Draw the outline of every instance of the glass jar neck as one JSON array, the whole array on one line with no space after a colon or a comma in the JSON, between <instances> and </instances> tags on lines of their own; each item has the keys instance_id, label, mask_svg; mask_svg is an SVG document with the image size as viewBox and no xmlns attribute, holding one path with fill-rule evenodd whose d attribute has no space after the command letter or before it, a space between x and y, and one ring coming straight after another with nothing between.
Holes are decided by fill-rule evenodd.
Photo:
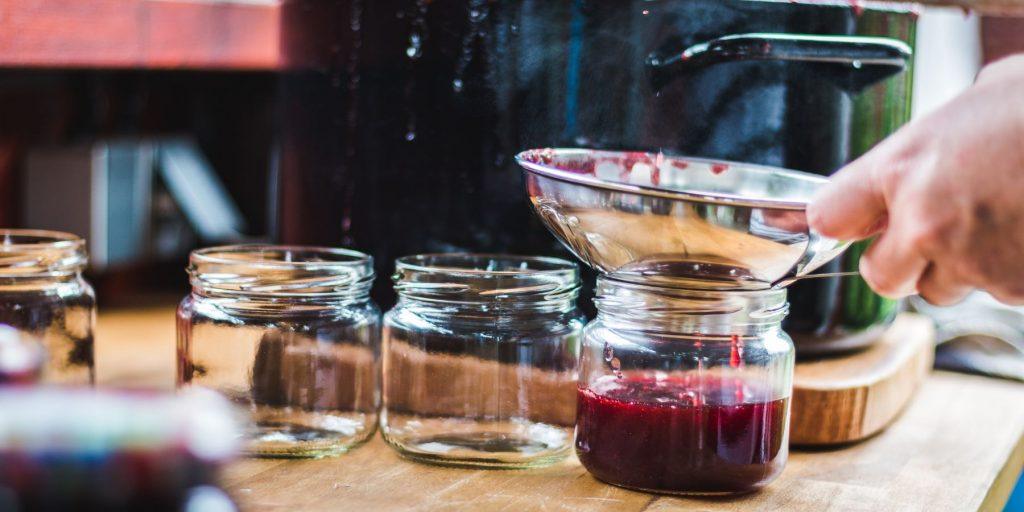
<instances>
[{"instance_id":1,"label":"glass jar neck","mask_svg":"<svg viewBox=\"0 0 1024 512\"><path fill-rule=\"evenodd\" d=\"M0 230L0 287L7 291L37 289L77 282L86 266L88 260L84 240L72 234L39 230Z\"/></svg>"},{"instance_id":2,"label":"glass jar neck","mask_svg":"<svg viewBox=\"0 0 1024 512\"><path fill-rule=\"evenodd\" d=\"M372 258L359 252L340 249L258 245L240 245L211 248L193 251L188 269L193 295L241 304L251 304L254 309L281 309L290 305L306 304L310 306L367 303L374 276Z\"/></svg>"},{"instance_id":3,"label":"glass jar neck","mask_svg":"<svg viewBox=\"0 0 1024 512\"><path fill-rule=\"evenodd\" d=\"M558 315L574 310L580 287L578 268L573 264L561 259L482 254L438 254L414 256L399 259L396 263L396 272L393 278L401 305L415 307L420 315L456 316L468 319L477 318L507 318L511 319L542 315Z\"/></svg>"},{"instance_id":4,"label":"glass jar neck","mask_svg":"<svg viewBox=\"0 0 1024 512\"><path fill-rule=\"evenodd\" d=\"M410 309L420 316L432 320L444 320L457 319L469 322L520 322L543 321L547 319L555 319L576 309L575 302L578 292L565 297L540 301L497 301L456 302L433 299L399 292L398 307Z\"/></svg>"},{"instance_id":5,"label":"glass jar neck","mask_svg":"<svg viewBox=\"0 0 1024 512\"><path fill-rule=\"evenodd\" d=\"M613 328L648 331L653 333L685 336L692 335L709 336L756 335L767 331L780 329L789 307L786 290L742 291L715 291L651 286L599 277L595 301L600 319Z\"/></svg>"}]
</instances>

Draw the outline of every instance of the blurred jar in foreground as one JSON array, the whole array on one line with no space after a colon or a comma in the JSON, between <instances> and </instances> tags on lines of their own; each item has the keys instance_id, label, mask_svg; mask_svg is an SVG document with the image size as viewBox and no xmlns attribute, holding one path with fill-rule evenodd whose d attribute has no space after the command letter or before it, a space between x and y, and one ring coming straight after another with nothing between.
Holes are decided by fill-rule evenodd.
<instances>
[{"instance_id":1,"label":"blurred jar in foreground","mask_svg":"<svg viewBox=\"0 0 1024 512\"><path fill-rule=\"evenodd\" d=\"M82 273L87 264L85 241L73 234L38 230L6 230L0 230L0 324L6 324L26 335L42 342L47 358L42 370L42 382L50 384L79 385L92 385L95 379L93 328L95 322L96 304L93 289L83 278Z\"/></svg>"},{"instance_id":2,"label":"blurred jar in foreground","mask_svg":"<svg viewBox=\"0 0 1024 512\"><path fill-rule=\"evenodd\" d=\"M395 286L400 301L384 318L384 405L381 425L385 441L406 457L423 462L482 467L528 467L552 463L565 457L571 450L571 432L575 420L577 363L583 319L575 304L580 285L577 265L559 259L477 254L445 254L402 257L396 263Z\"/></svg>"},{"instance_id":3,"label":"blurred jar in foreground","mask_svg":"<svg viewBox=\"0 0 1024 512\"><path fill-rule=\"evenodd\" d=\"M193 510L234 510L234 506L225 494L216 487L219 471L236 454L238 441L238 418L227 401L211 392L176 395L161 394L101 392L80 389L0 387L0 410L18 414L0 414L0 510L5 512L126 511L183 512Z\"/></svg>"},{"instance_id":4,"label":"blurred jar in foreground","mask_svg":"<svg viewBox=\"0 0 1024 512\"><path fill-rule=\"evenodd\" d=\"M750 492L765 486L781 473L788 455L789 414L794 364L794 346L780 325L788 310L785 290L749 291L700 291L635 284L600 277L597 288L598 317L584 329L575 447L579 458L588 471L604 482L644 491L679 494L720 495Z\"/></svg>"},{"instance_id":5,"label":"blurred jar in foreground","mask_svg":"<svg viewBox=\"0 0 1024 512\"><path fill-rule=\"evenodd\" d=\"M380 313L368 295L374 276L371 257L354 251L324 248L252 245L209 248L192 252L189 269L193 291L178 308L178 386L197 386L217 390L252 413L252 425L246 436L249 454L276 457L319 457L341 454L369 439L375 432L379 402L379 345Z\"/></svg>"}]
</instances>

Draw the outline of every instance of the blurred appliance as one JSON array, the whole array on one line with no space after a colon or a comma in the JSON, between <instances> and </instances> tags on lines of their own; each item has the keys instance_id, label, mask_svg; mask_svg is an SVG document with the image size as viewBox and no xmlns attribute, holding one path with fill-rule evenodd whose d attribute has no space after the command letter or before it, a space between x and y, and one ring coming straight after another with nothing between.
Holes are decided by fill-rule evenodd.
<instances>
[{"instance_id":1,"label":"blurred appliance","mask_svg":"<svg viewBox=\"0 0 1024 512\"><path fill-rule=\"evenodd\" d=\"M390 274L394 257L421 252L462 250L566 255L533 215L527 202L522 177L511 157L522 149L564 146L657 151L779 166L827 175L864 152L909 119L911 94L910 51L915 39L916 14L909 4L849 2L731 0L570 0L454 1L392 0L285 0L283 4L283 51L288 69L282 85L283 120L280 165L280 237L286 242L346 245L374 254L381 275ZM792 312L785 326L803 354L850 349L871 343L895 314L898 305L873 294L859 277L809 280L791 288ZM856 270L861 247L821 271ZM385 306L395 300L383 279L376 299Z\"/></svg>"},{"instance_id":2,"label":"blurred appliance","mask_svg":"<svg viewBox=\"0 0 1024 512\"><path fill-rule=\"evenodd\" d=\"M975 292L960 304L949 307L935 307L916 296L910 301L915 310L932 318L936 323L938 345L936 349L935 366L939 368L1024 381L1024 308L1005 305L983 292Z\"/></svg>"},{"instance_id":3,"label":"blurred appliance","mask_svg":"<svg viewBox=\"0 0 1024 512\"><path fill-rule=\"evenodd\" d=\"M77 234L88 240L91 266L97 270L129 264L145 259L163 260L183 256L196 245L196 238L208 243L231 242L241 239L245 221L224 187L196 144L187 138L163 138L159 139L118 139L67 147L36 148L28 155L24 180L24 220L27 227L64 231Z\"/></svg>"}]
</instances>

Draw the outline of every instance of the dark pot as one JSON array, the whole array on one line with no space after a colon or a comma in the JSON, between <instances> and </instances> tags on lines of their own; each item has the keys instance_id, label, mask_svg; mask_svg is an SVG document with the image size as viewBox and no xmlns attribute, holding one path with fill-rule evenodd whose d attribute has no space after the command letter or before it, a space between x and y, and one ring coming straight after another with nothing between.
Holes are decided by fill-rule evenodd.
<instances>
[{"instance_id":1,"label":"dark pot","mask_svg":"<svg viewBox=\"0 0 1024 512\"><path fill-rule=\"evenodd\" d=\"M380 275L389 275L395 257L415 253L457 250L567 255L536 219L525 199L522 176L511 157L522 149L553 146L654 150L780 166L823 174L833 172L903 124L910 115L911 75L904 42L913 45L916 16L907 11L775 1L695 0L509 0L287 0L284 5L284 41L289 70L284 77L280 172L280 236L284 242L346 245L375 255ZM791 288L792 312L786 326L803 354L870 344L873 336L855 336L890 321L897 306L871 293L859 278L809 280ZM859 253L856 249L824 271L855 269ZM380 280L375 298L386 307L394 300L388 281Z\"/></svg>"}]
</instances>

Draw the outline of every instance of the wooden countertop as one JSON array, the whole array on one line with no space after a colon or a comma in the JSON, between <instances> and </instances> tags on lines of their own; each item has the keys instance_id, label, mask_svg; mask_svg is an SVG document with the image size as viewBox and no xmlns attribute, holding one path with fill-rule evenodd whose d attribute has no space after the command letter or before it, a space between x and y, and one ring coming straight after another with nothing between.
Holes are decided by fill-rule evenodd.
<instances>
[{"instance_id":1,"label":"wooden countertop","mask_svg":"<svg viewBox=\"0 0 1024 512\"><path fill-rule=\"evenodd\" d=\"M937 371L927 381L904 415L885 432L863 443L837 450L793 452L782 477L760 493L730 499L694 500L642 494L606 485L591 478L574 458L545 469L522 471L469 470L433 467L402 460L378 438L347 455L335 459L290 461L243 459L228 467L223 483L246 511L431 510L525 510L636 511L684 510L920 511L1001 510L1024 464L1024 384ZM171 388L174 372L174 316L169 307L107 312L100 315L97 340L98 377L101 385Z\"/></svg>"}]
</instances>

